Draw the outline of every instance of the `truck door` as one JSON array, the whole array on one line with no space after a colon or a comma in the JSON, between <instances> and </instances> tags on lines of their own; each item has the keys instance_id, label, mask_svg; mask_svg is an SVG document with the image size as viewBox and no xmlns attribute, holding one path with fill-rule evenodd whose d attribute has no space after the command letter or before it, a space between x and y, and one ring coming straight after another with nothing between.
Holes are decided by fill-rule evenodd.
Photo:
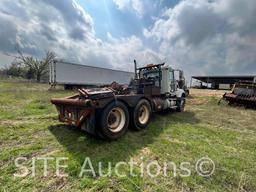
<instances>
[{"instance_id":1,"label":"truck door","mask_svg":"<svg viewBox=\"0 0 256 192\"><path fill-rule=\"evenodd\" d=\"M174 70L170 69L169 71L169 75L170 81L171 92L175 92L177 88L176 82L174 74Z\"/></svg>"}]
</instances>

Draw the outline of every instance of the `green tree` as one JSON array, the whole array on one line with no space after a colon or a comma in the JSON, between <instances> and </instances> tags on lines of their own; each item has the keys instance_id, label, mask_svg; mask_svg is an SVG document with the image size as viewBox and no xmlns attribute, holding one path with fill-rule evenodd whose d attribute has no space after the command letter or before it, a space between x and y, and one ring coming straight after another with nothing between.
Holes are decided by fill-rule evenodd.
<instances>
[{"instance_id":1,"label":"green tree","mask_svg":"<svg viewBox=\"0 0 256 192\"><path fill-rule=\"evenodd\" d=\"M48 71L48 67L49 65L56 57L55 53L54 53L50 51L46 52L46 56L41 60L39 60L31 56L24 56L19 50L20 58L20 63L27 67L28 68L27 75L25 76L32 78L36 78L37 82L40 82L42 77L46 75Z\"/></svg>"},{"instance_id":2,"label":"green tree","mask_svg":"<svg viewBox=\"0 0 256 192\"><path fill-rule=\"evenodd\" d=\"M19 62L13 61L15 62L12 62L10 66L7 66L9 67L5 69L5 71L6 75L10 76L19 77L24 77L25 73L26 75L26 70Z\"/></svg>"}]
</instances>

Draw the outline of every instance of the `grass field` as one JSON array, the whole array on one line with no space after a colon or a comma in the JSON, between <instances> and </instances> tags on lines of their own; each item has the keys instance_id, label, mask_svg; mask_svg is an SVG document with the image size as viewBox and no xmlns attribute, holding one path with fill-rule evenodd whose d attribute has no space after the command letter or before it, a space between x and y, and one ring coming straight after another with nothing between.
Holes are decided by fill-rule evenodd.
<instances>
[{"instance_id":1,"label":"grass field","mask_svg":"<svg viewBox=\"0 0 256 192\"><path fill-rule=\"evenodd\" d=\"M107 142L100 140L77 129L58 122L56 109L49 102L50 98L67 96L74 93L62 90L48 91L49 86L45 84L27 83L20 83L13 81L0 81L0 88L0 174L0 191L134 191L256 191L256 111L232 107L225 104L216 105L223 92L213 91L191 90L191 95L187 100L185 112L181 113L176 112L155 114L148 128L139 132L130 131L122 138L113 142ZM30 171L26 177L19 178L14 176L15 173L21 173L20 169L16 167L14 162L17 157L25 157L24 165L31 169L33 159L40 157L67 157L64 163L68 166L61 171L67 173L69 177L59 177L55 175L55 160L49 160L49 164L47 176L43 176L43 164L41 160L36 161L36 173L33 177ZM109 177L100 177L98 171L95 178L89 172L79 178L79 173L86 157L89 157L95 169L100 161L103 165L103 172L108 172L107 163L111 162L112 166L121 161L128 162L132 160L136 163L134 170L137 176L132 176L128 166L121 166L120 171L127 177L119 177L114 173ZM173 162L179 166L182 162L188 162L192 174L188 177L183 177L180 172L176 175L171 168L167 175L160 174L156 177L151 177L146 174L141 177L140 164L154 161L161 165L167 162ZM200 157L208 157L215 162L215 171L211 176L203 177L198 174L194 166ZM205 169L210 168L206 165Z\"/></svg>"}]
</instances>

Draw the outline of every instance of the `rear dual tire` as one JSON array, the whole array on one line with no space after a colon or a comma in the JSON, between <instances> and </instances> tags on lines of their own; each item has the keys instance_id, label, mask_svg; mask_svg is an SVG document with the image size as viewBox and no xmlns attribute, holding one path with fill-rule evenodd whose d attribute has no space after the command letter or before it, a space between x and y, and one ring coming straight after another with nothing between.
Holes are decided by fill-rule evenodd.
<instances>
[{"instance_id":1,"label":"rear dual tire","mask_svg":"<svg viewBox=\"0 0 256 192\"><path fill-rule=\"evenodd\" d=\"M146 128L150 121L152 113L151 106L149 102L145 99L141 99L137 104L133 110L131 112L132 121L131 122L131 127L136 130L140 130Z\"/></svg>"},{"instance_id":2,"label":"rear dual tire","mask_svg":"<svg viewBox=\"0 0 256 192\"><path fill-rule=\"evenodd\" d=\"M115 101L106 106L105 108L97 112L97 117L95 117L101 121L97 122L96 121L97 129L97 135L102 138L108 140L115 140L119 138L125 134L127 132L129 123L130 123L131 127L136 130L140 130L146 128L150 121L152 112L150 104L146 99L141 99L137 104L133 110L132 109L130 114L128 108L124 103L123 103L119 101ZM131 121L130 119L131 116Z\"/></svg>"},{"instance_id":3,"label":"rear dual tire","mask_svg":"<svg viewBox=\"0 0 256 192\"><path fill-rule=\"evenodd\" d=\"M109 140L115 140L125 134L128 128L130 118L128 108L122 102L118 101L114 101L108 105L101 111L99 112L100 120L98 124L98 135L104 139Z\"/></svg>"}]
</instances>

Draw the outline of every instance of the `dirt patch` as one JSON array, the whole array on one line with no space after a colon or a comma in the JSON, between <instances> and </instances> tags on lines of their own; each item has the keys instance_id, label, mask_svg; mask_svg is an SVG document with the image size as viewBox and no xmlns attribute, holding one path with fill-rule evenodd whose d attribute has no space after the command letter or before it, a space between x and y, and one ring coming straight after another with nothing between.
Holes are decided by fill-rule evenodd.
<instances>
[{"instance_id":1,"label":"dirt patch","mask_svg":"<svg viewBox=\"0 0 256 192\"><path fill-rule=\"evenodd\" d=\"M227 92L231 92L228 90L217 90L201 89L190 89L190 95L193 97L203 96L208 97L214 96L218 97L222 97L223 94Z\"/></svg>"},{"instance_id":2,"label":"dirt patch","mask_svg":"<svg viewBox=\"0 0 256 192\"><path fill-rule=\"evenodd\" d=\"M146 156L151 154L151 150L147 147L146 147L141 150L141 154Z\"/></svg>"},{"instance_id":3,"label":"dirt patch","mask_svg":"<svg viewBox=\"0 0 256 192\"><path fill-rule=\"evenodd\" d=\"M189 100L189 104L194 105L203 105L209 102L207 101L209 100L202 98L197 98Z\"/></svg>"},{"instance_id":4,"label":"dirt patch","mask_svg":"<svg viewBox=\"0 0 256 192\"><path fill-rule=\"evenodd\" d=\"M152 155L152 151L149 149L151 148L145 147L141 149L138 155L132 158L132 159L138 166L142 161L143 160L142 157L147 157L151 155Z\"/></svg>"},{"instance_id":5,"label":"dirt patch","mask_svg":"<svg viewBox=\"0 0 256 192\"><path fill-rule=\"evenodd\" d=\"M18 125L24 124L24 121L10 120L2 120L1 122L0 120L0 125L7 127L20 126Z\"/></svg>"}]
</instances>

